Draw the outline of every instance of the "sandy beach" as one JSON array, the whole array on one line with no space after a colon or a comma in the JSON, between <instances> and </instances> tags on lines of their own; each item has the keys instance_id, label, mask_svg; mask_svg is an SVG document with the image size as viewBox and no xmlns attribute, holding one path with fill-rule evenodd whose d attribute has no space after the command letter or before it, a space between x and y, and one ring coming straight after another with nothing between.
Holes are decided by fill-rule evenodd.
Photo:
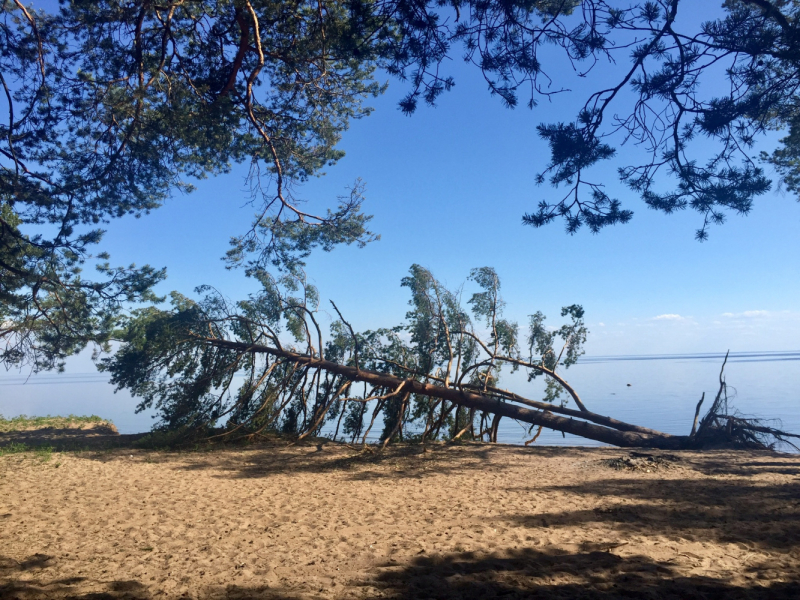
<instances>
[{"instance_id":1,"label":"sandy beach","mask_svg":"<svg viewBox=\"0 0 800 600\"><path fill-rule=\"evenodd\" d=\"M291 446L280 440L271 444L190 452L166 452L124 448L54 453L48 458L29 453L0 456L0 598L148 599L155 598L353 598L800 598L800 457L764 452L651 453L652 458L633 456L626 450L470 445L391 448L377 457L329 442Z\"/></svg>"}]
</instances>

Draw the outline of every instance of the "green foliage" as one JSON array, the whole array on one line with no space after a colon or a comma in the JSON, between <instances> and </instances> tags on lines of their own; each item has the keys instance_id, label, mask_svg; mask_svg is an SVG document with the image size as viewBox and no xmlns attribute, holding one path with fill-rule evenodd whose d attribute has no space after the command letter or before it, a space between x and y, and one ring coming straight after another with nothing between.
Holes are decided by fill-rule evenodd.
<instances>
[{"instance_id":1,"label":"green foliage","mask_svg":"<svg viewBox=\"0 0 800 600\"><path fill-rule=\"evenodd\" d=\"M112 373L111 383L121 388L129 388L132 394L143 398L136 411L153 407L165 415L164 426L169 429L202 425L207 420L211 425L221 413L218 407L219 400L214 390L218 388L228 389L233 377L227 372L236 361L235 353L223 349L201 348L191 339L192 327L203 321L203 312L199 306L175 294L172 299L173 311L166 311L150 308L137 310L129 320L123 339L126 350L113 357L119 367ZM163 366L167 370L162 374L151 372L154 365ZM103 359L99 369L105 370L111 359Z\"/></svg>"},{"instance_id":2,"label":"green foliage","mask_svg":"<svg viewBox=\"0 0 800 600\"><path fill-rule=\"evenodd\" d=\"M755 199L769 191L771 183L752 148L771 130L790 130L776 151L761 153L762 161L775 168L788 190L796 192L798 149L792 130L797 119L800 54L800 2L725 1L718 18L698 24L690 0L633 3L623 6L594 1L452 1L442 2L363 3L377 13L389 9L386 19L395 34L380 46L390 72L409 79L412 89L399 105L407 114L414 111L420 99L431 104L456 82L446 74L446 62L458 53L480 70L491 92L510 108L518 105L524 92L529 108L536 107L540 98L550 99L569 90L562 66L568 62L584 80L599 63L612 64L571 122L541 124L538 133L550 145L550 161L537 178L564 191L523 216L523 223L538 227L562 218L571 234L586 225L592 232L631 220L633 212L608 195L596 168L616 155L613 139L636 144L643 156L635 165L618 165L619 178L650 207L668 214L689 208L699 213L702 222L695 236L706 240L710 224L723 224L728 214L749 214ZM564 52L561 58L553 54L554 47ZM723 86L710 82L724 76Z\"/></svg>"},{"instance_id":3,"label":"green foliage","mask_svg":"<svg viewBox=\"0 0 800 600\"><path fill-rule=\"evenodd\" d=\"M364 188L359 182L337 208L318 216L300 212L291 194L292 184L316 175L343 155L335 146L350 121L370 114L363 101L384 89L373 79L375 56L362 36L373 33L353 23L347 5L263 0L178 3L165 6L109 0L84 0L62 4L58 14L25 10L15 3L4 6L0 21L0 73L8 106L0 128L0 265L4 285L0 294L0 360L5 364L30 364L35 369L52 368L90 343L104 345L113 335L121 309L131 303L157 301L151 290L166 274L149 266L111 267L106 253L91 254L104 233L96 225L126 215L140 216L158 207L176 191L192 191L189 180L227 171L234 162L250 161L253 200L262 207L250 233L233 239L230 264L246 264L251 275L268 266L296 271L313 247L329 250L342 242L362 245L376 238L366 228L369 218L361 212ZM96 263L100 281L84 277L81 268L87 262ZM353 55L363 45L367 51Z\"/></svg>"},{"instance_id":4,"label":"green foliage","mask_svg":"<svg viewBox=\"0 0 800 600\"><path fill-rule=\"evenodd\" d=\"M41 462L49 462L52 457L53 448L49 445L35 446L29 446L23 443L12 442L0 447L0 457L9 455L30 453Z\"/></svg>"},{"instance_id":5,"label":"green foliage","mask_svg":"<svg viewBox=\"0 0 800 600\"><path fill-rule=\"evenodd\" d=\"M733 0L725 3L723 17L702 24L698 31L685 31L686 23L691 23L691 2L672 0L661 5L646 2L621 10L602 3L584 2L585 16L582 26L561 34L565 47L581 59L613 58L615 47L628 49L629 45L618 43L635 30L638 42L628 64L620 69L617 81L592 94L574 122L540 126L539 133L551 146L551 161L538 180L569 189L558 202L541 201L537 210L524 216L525 223L538 227L563 216L571 234L585 224L594 232L605 226L629 221L633 213L611 198L589 173L591 167L614 156L615 151L605 140L616 129L648 153L638 165L619 167L620 180L640 195L648 207L669 214L689 207L702 215L702 224L696 233L697 240L707 240L709 225L724 223L727 213L748 214L756 197L767 193L771 184L751 149L771 129L791 128L798 107L799 3L764 3ZM761 153L761 160L773 164L789 190L796 191L792 180L798 154L790 134L773 154ZM625 108L610 127L603 127L612 105L621 104L620 92L628 86L633 91L635 104ZM720 65L724 65L727 86L707 85ZM693 152L694 141L707 140ZM652 121L647 114L660 115Z\"/></svg>"},{"instance_id":6,"label":"green foliage","mask_svg":"<svg viewBox=\"0 0 800 600\"><path fill-rule=\"evenodd\" d=\"M410 275L402 279L401 286L409 288L411 295L409 305L413 308L406 315L406 323L403 328L410 333L412 344L416 354L416 371L430 374L436 365L452 360L459 352L471 356L474 351L473 343L460 341L455 348L450 342L450 334L465 329L470 323L469 317L459 306L457 297L438 282L429 271L416 264L410 268Z\"/></svg>"},{"instance_id":7,"label":"green foliage","mask_svg":"<svg viewBox=\"0 0 800 600\"><path fill-rule=\"evenodd\" d=\"M12 442L0 447L0 457L8 455L24 453L32 450L27 445L23 443Z\"/></svg>"},{"instance_id":8,"label":"green foliage","mask_svg":"<svg viewBox=\"0 0 800 600\"><path fill-rule=\"evenodd\" d=\"M367 403L351 403L343 423L343 431L344 435L350 437L352 442L360 438L365 426L364 421L367 411Z\"/></svg>"},{"instance_id":9,"label":"green foliage","mask_svg":"<svg viewBox=\"0 0 800 600\"><path fill-rule=\"evenodd\" d=\"M782 146L776 150L771 155L764 152L761 156L762 160L770 163L776 168L787 191L800 195L800 107L798 107L798 113L791 117L789 124L789 134L780 140Z\"/></svg>"},{"instance_id":10,"label":"green foliage","mask_svg":"<svg viewBox=\"0 0 800 600\"><path fill-rule=\"evenodd\" d=\"M244 435L269 431L293 435L319 435L325 426L353 442L373 436L382 440L407 439L423 432L426 440L460 434L467 439L492 435L490 415L455 408L456 404L396 390L360 385L326 366L317 367L307 362L318 359L393 376L398 381L411 379L439 386L478 392L503 401L508 397L497 386L503 365L520 366L553 379L547 391L550 402L558 396L554 384L563 385L555 370L576 363L587 335L581 307L574 304L561 311L571 321L552 333L542 327L543 316L537 312L538 334L527 341L543 355L523 361L519 350L517 325L503 319L499 277L491 267L472 270L470 280L479 286L469 302L480 326L488 329L489 342L483 343L458 295L446 289L430 272L415 264L400 284L412 293L405 322L397 327L356 332L341 318L332 322L326 341L317 323L318 293L301 278L287 275L277 279L264 277L262 291L233 306L210 288L198 288L205 295L197 302L173 293L172 310L140 309L128 320L119 352L101 361L101 370L110 372L112 384L141 399L137 410L154 409L160 418L155 429L182 437L208 431L225 421L225 431ZM553 342L560 338L565 344L558 354L554 351ZM381 417L382 430L374 424Z\"/></svg>"},{"instance_id":11,"label":"green foliage","mask_svg":"<svg viewBox=\"0 0 800 600\"><path fill-rule=\"evenodd\" d=\"M529 316L528 353L528 360L533 363L538 356L539 365L554 373L560 365L567 369L578 361L579 357L585 353L583 348L589 332L583 320L584 310L581 305L572 305L561 308L561 317L569 317L571 322L563 325L559 329L548 330L544 324L545 318L541 311ZM529 381L541 376L547 377L544 401L553 402L562 398L564 390L553 378L538 370L528 369L528 376ZM554 346L558 338L562 343L561 349L557 352Z\"/></svg>"},{"instance_id":12,"label":"green foliage","mask_svg":"<svg viewBox=\"0 0 800 600\"><path fill-rule=\"evenodd\" d=\"M484 322L485 326L490 328L490 346L495 352L514 357L519 354L517 339L518 331L517 324L500 318L505 305L499 294L500 288L500 280L494 269L487 267L471 270L470 280L475 281L483 291L473 294L468 303L472 305L473 314Z\"/></svg>"},{"instance_id":13,"label":"green foliage","mask_svg":"<svg viewBox=\"0 0 800 600\"><path fill-rule=\"evenodd\" d=\"M529 91L528 107L567 91L557 77L561 62L551 52L555 47L584 77L602 60L617 65L570 122L540 124L538 132L550 147L550 160L536 179L566 192L523 216L523 222L538 227L562 218L571 234L585 225L592 231L629 220L633 212L608 195L593 170L616 155L612 134L641 147L645 159L619 168L619 178L651 208L667 213L691 208L702 216L697 239L707 238L709 225L723 223L729 214L747 214L772 185L752 149L771 130L789 131L774 151L760 153L761 161L775 168L787 191L798 191L798 66L800 62L800 3L728 0L717 18L690 31L692 3L687 0L636 3L622 8L593 0L430 1L326 0L224 0L158 4L113 0L64 1L54 14L6 2L0 15L0 81L5 109L0 114L0 363L44 369L60 367L66 357L94 343L107 350L127 306L158 301L152 290L165 276L165 270L148 266L114 266L99 248L105 222L128 215L141 216L162 205L174 193L192 191L191 181L228 171L235 163L250 163L250 187L257 216L248 231L232 236L227 264L265 281L277 273L302 274L303 260L315 249L328 251L341 244L364 245L376 239L363 208L365 188L360 180L332 207L311 215L292 191L342 158L338 143L351 121L371 114L366 102L386 89L375 77L380 68L410 86L399 107L410 114L421 101L431 104L454 85L445 64L457 54L480 69L492 92L511 108ZM428 372L445 351L450 358L469 349L444 348L442 332L462 322L450 298L418 272L407 278L416 314L412 330L422 370ZM498 321L493 327L492 347L514 348L513 324ZM722 67L727 85L706 85ZM442 307L438 319L424 303Z\"/></svg>"},{"instance_id":14,"label":"green foliage","mask_svg":"<svg viewBox=\"0 0 800 600\"><path fill-rule=\"evenodd\" d=\"M34 455L42 462L49 462L52 457L53 447L45 445L43 446L38 446L34 451Z\"/></svg>"}]
</instances>

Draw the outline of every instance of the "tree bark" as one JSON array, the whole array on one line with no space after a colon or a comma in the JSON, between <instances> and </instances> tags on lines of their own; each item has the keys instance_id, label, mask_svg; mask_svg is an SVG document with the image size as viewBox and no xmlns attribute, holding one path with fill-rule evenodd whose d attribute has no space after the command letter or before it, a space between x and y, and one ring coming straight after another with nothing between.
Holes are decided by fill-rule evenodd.
<instances>
[{"instance_id":1,"label":"tree bark","mask_svg":"<svg viewBox=\"0 0 800 600\"><path fill-rule=\"evenodd\" d=\"M589 412L571 410L526 400L526 404L543 405L547 408L535 410L472 392L439 386L348 366L311 356L271 347L211 338L200 338L212 345L246 353L264 353L312 368L320 369L343 376L351 380L365 382L376 387L395 388L403 384L405 392L446 400L465 408L489 412L498 417L505 417L608 444L623 447L677 449L693 447L695 440L687 436L677 436L639 427ZM587 422L592 420L613 424L618 428ZM559 416L554 412L572 414L578 418ZM511 402L523 400L515 398Z\"/></svg>"}]
</instances>

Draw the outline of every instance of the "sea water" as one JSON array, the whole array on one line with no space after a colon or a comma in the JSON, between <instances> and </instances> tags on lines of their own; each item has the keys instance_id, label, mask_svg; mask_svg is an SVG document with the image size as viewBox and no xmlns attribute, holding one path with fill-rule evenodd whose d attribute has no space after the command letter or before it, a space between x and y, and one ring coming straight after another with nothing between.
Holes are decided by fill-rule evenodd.
<instances>
[{"instance_id":1,"label":"sea water","mask_svg":"<svg viewBox=\"0 0 800 600\"><path fill-rule=\"evenodd\" d=\"M710 406L719 388L719 375L725 354L686 354L672 355L582 357L576 365L559 373L574 387L589 410L624 421L673 434L688 434L691 429L696 405L705 391L705 400L700 415ZM131 397L125 390L115 394L106 374L90 371L87 364L81 372L45 373L30 376L12 372L0 374L0 414L8 418L22 414L37 415L95 414L113 421L122 434L147 431L153 424L152 411L134 413L139 400ZM769 424L800 434L800 351L794 352L731 352L724 370L731 405L742 415L776 420ZM543 392L542 379L528 382L524 372L502 374L500 385L531 399L541 399ZM532 438L535 432L529 432L529 426L505 418L500 423L498 442L520 444ZM600 446L598 442L545 429L535 443L539 445L567 445ZM382 430L382 423L375 423L376 434Z\"/></svg>"},{"instance_id":2,"label":"sea water","mask_svg":"<svg viewBox=\"0 0 800 600\"><path fill-rule=\"evenodd\" d=\"M611 357L582 357L577 364L560 373L579 394L583 402L590 411L631 423L673 434L690 434L697 403L705 392L705 399L701 409L701 417L710 406L719 390L719 378L725 354L685 354L677 355L615 356ZM728 386L728 395L731 408L742 415L775 420L768 424L788 431L800 434L800 352L731 352L722 374ZM536 444L599 446L599 442L544 429ZM521 443L533 437L526 427L505 418L499 427L498 440L508 443ZM529 394L530 399L541 399L533 394Z\"/></svg>"}]
</instances>

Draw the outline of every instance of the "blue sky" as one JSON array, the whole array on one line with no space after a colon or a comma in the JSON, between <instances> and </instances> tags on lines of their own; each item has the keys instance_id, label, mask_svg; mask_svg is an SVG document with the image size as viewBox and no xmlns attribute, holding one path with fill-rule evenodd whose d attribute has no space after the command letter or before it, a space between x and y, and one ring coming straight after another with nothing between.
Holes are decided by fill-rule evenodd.
<instances>
[{"instance_id":1,"label":"blue sky","mask_svg":"<svg viewBox=\"0 0 800 600\"><path fill-rule=\"evenodd\" d=\"M330 207L358 177L367 183L366 211L374 216L371 226L382 238L364 249L347 247L311 256L306 272L325 298L332 298L357 330L401 323L407 308L407 291L399 283L414 262L426 267L452 287L459 287L473 267L493 266L502 278L508 316L524 325L527 315L541 309L556 326L561 305L583 304L590 333L586 351L590 355L783 350L800 350L799 255L800 203L776 190L758 199L751 216L731 216L725 226L712 228L710 240L700 244L693 237L702 217L690 211L670 216L648 210L636 196L618 184L615 168L642 151L634 147L621 148L619 160L604 163L592 174L636 214L630 224L608 228L595 236L587 230L569 237L560 222L539 230L522 226L521 215L558 192L534 182L548 160L548 149L535 130L537 123L572 119L586 96L611 71L604 67L583 80L565 79L574 91L531 109L505 109L499 99L490 96L478 72L456 61L451 66L457 85L432 108L422 105L411 118L396 109L405 85L392 79L387 94L369 103L376 109L371 117L353 123L340 145L348 154L324 176L305 184L298 192L314 208ZM111 223L103 246L111 255L113 264L143 263L168 267L169 278L159 290L187 293L200 284L212 284L229 297L238 300L256 288L240 271L227 271L221 261L230 237L244 231L253 215L244 181L247 168L239 166L229 174L200 182L195 193L173 198L165 206L140 219L127 218ZM67 372L82 373L93 369L84 355L69 362ZM68 393L80 395L79 385L71 385ZM55 386L38 387L52 395ZM85 392L97 394L96 384Z\"/></svg>"},{"instance_id":2,"label":"blue sky","mask_svg":"<svg viewBox=\"0 0 800 600\"><path fill-rule=\"evenodd\" d=\"M399 324L406 310L407 293L398 285L412 263L422 264L451 286L459 287L473 267L493 265L501 276L508 315L523 323L528 314L541 309L556 325L560 306L575 303L584 305L591 332L587 350L594 354L796 349L800 325L798 262L800 206L793 197L775 191L761 197L748 217L731 216L724 226L712 227L710 240L701 244L693 238L702 216L689 210L672 216L654 212L617 182L615 168L642 151L634 147L619 148L620 159L595 168L594 174L636 215L630 223L605 229L595 236L587 230L567 236L560 221L542 229L521 226L521 215L542 199L559 193L534 181L548 159L547 147L534 131L538 122L570 119L602 72L582 83L583 87L531 110L504 108L498 98L490 97L477 71L455 62L456 86L433 108L422 105L411 118L396 109L405 86L391 79L388 93L371 103L376 109L371 117L353 123L341 142L346 158L298 190L313 209L329 206L359 177L367 183L366 211L374 216L371 226L382 238L364 249L347 247L311 256L306 270L325 298L331 298L360 329ZM234 300L255 289L240 271L226 271L220 259L228 247L228 238L246 229L254 209L247 205L244 166L227 175L200 182L195 193L178 197L148 216L111 223L106 244L114 262L168 266L169 278L161 289L186 292L203 283L213 284Z\"/></svg>"}]
</instances>

